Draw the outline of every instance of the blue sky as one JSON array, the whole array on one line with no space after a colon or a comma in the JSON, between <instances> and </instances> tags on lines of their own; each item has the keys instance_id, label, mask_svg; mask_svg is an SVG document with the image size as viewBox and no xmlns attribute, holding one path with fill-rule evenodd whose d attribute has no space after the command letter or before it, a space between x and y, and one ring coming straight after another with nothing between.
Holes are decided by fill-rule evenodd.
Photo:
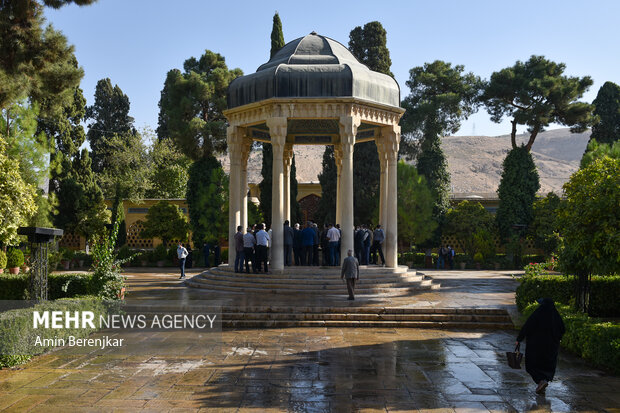
<instances>
[{"instance_id":1,"label":"blue sky","mask_svg":"<svg viewBox=\"0 0 620 413\"><path fill-rule=\"evenodd\" d=\"M403 98L409 91L405 84L411 68L438 59L465 66L466 70L485 78L495 71L537 54L567 65L566 73L575 76L591 75L595 83L583 99L591 103L602 84L607 80L620 84L620 1L521 0L517 1L330 1L316 0L301 2L292 1L100 0L96 4L84 7L70 6L57 10L45 9L47 20L65 34L76 49L76 55L85 72L82 86L88 104L92 104L95 85L99 79L108 77L130 97L132 114L139 128L146 126L156 128L159 97L167 71L173 68L182 68L183 61L192 56L199 57L206 48L222 54L230 67L240 67L247 75L268 60L273 13L278 11L283 22L284 37L287 42L313 31L347 44L350 29L374 20L380 21L387 31L393 73L400 85ZM458 135L500 135L510 133L509 123L493 124L482 110L464 123Z\"/></svg>"}]
</instances>

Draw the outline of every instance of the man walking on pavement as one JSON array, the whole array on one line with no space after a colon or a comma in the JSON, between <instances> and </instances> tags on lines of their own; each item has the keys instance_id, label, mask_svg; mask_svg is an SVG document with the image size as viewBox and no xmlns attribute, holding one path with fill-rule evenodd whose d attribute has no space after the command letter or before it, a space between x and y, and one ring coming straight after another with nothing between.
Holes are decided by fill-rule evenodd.
<instances>
[{"instance_id":1,"label":"man walking on pavement","mask_svg":"<svg viewBox=\"0 0 620 413\"><path fill-rule=\"evenodd\" d=\"M343 260L341 271L341 279L346 279L347 288L349 296L348 295L348 300L354 300L354 290L356 281L359 280L359 264L358 259L352 256L353 251L349 249L347 253L348 257Z\"/></svg>"}]
</instances>

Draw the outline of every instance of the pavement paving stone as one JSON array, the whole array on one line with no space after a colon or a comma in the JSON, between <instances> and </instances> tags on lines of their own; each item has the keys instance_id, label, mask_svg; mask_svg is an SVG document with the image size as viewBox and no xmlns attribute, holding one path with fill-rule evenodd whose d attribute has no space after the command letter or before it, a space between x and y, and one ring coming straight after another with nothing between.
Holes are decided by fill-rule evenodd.
<instances>
[{"instance_id":1,"label":"pavement paving stone","mask_svg":"<svg viewBox=\"0 0 620 413\"><path fill-rule=\"evenodd\" d=\"M446 412L579 411L615 411L620 405L620 378L611 376L564 352L560 355L556 380L550 384L546 396L536 396L532 380L523 370L512 370L506 365L504 352L514 344L515 331L470 331L399 328L363 328L314 327L302 328L224 330L220 352L201 357L178 354L173 356L104 354L68 355L60 351L37 357L24 366L0 371L0 410L53 412L150 411L268 412L272 411L327 412L371 411L379 412L418 411ZM459 306L514 307L514 278L503 272L433 272L440 279L442 290L390 298L371 297L355 306L403 306L428 305L458 310ZM150 297L173 299L211 299L207 293L187 290L172 274L136 273L130 281L131 292L139 299ZM272 305L293 305L292 298L265 296L261 300ZM224 301L259 305L259 297L219 297Z\"/></svg>"}]
</instances>

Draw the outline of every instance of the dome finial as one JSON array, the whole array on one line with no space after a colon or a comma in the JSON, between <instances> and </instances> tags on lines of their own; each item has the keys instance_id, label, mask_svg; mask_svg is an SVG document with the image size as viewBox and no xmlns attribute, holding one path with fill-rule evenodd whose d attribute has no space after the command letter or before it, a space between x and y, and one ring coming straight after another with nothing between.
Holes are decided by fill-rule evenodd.
<instances>
[{"instance_id":1,"label":"dome finial","mask_svg":"<svg viewBox=\"0 0 620 413\"><path fill-rule=\"evenodd\" d=\"M318 34L314 31L313 31L309 34L312 35L316 35Z\"/></svg>"}]
</instances>

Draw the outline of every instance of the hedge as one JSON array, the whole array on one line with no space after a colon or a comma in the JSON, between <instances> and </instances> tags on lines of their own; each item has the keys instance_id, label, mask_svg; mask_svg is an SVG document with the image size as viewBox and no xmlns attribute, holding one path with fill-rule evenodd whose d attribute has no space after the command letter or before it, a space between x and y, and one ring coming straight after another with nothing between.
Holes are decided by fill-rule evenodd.
<instances>
[{"instance_id":1,"label":"hedge","mask_svg":"<svg viewBox=\"0 0 620 413\"><path fill-rule=\"evenodd\" d=\"M29 308L10 310L0 314L0 367L10 367L28 361L32 356L44 353L50 348L34 345L37 335L42 339L50 339L57 338L66 339L70 336L81 338L87 337L96 330L88 328L70 328L33 330L32 325L32 314L33 310L44 311L94 311L96 318L107 313L106 307L102 301L94 297L82 297L81 299L48 301L41 303Z\"/></svg>"},{"instance_id":2,"label":"hedge","mask_svg":"<svg viewBox=\"0 0 620 413\"><path fill-rule=\"evenodd\" d=\"M526 276L522 277L515 296L517 307L522 312L530 303L535 302L538 298L547 297L551 298L557 303L568 305L572 305L575 294L575 286L576 278L573 276L553 275L541 275L537 276ZM613 276L593 276L591 281L590 290L590 302L589 315L596 317L620 317L620 276L615 275Z\"/></svg>"},{"instance_id":3,"label":"hedge","mask_svg":"<svg viewBox=\"0 0 620 413\"><path fill-rule=\"evenodd\" d=\"M615 374L620 374L620 326L618 323L606 322L596 318L591 318L584 314L577 312L568 306L557 305L558 310L562 316L566 328L566 332L561 341L561 346L600 367L612 370ZM526 307L523 312L527 317L536 309L538 305L534 303Z\"/></svg>"},{"instance_id":4,"label":"hedge","mask_svg":"<svg viewBox=\"0 0 620 413\"><path fill-rule=\"evenodd\" d=\"M88 295L97 293L92 289L92 274L52 274L48 275L48 298L51 300L74 297L80 295ZM0 274L0 300L22 300L28 298L29 274L12 275L8 274Z\"/></svg>"}]
</instances>

